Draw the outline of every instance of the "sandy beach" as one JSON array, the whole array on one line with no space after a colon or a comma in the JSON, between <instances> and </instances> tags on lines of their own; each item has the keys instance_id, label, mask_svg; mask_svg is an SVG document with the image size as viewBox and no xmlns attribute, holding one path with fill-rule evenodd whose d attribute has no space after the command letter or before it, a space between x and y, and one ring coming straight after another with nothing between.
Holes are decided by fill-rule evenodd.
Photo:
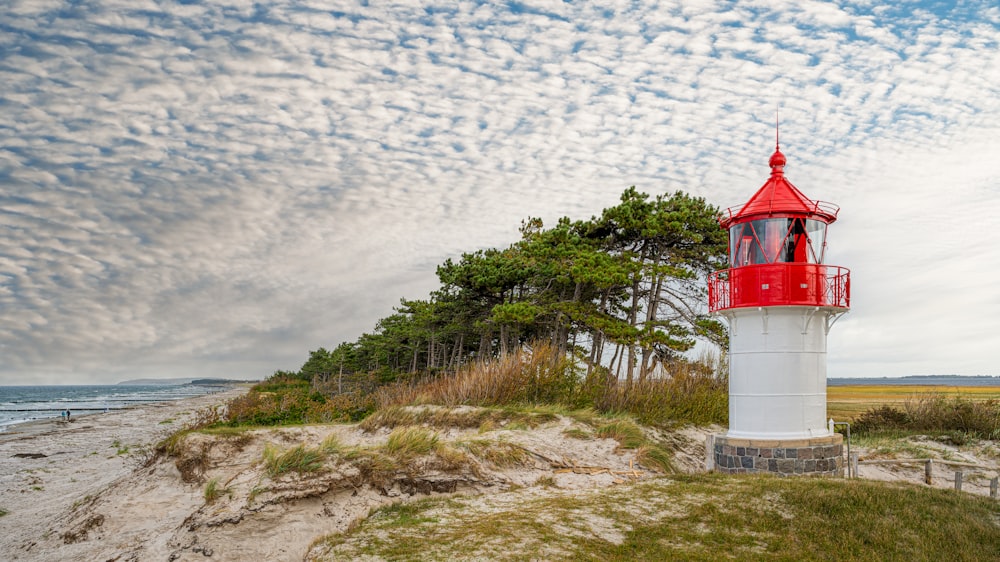
<instances>
[{"instance_id":1,"label":"sandy beach","mask_svg":"<svg viewBox=\"0 0 1000 562\"><path fill-rule=\"evenodd\" d=\"M92 498L118 480L131 474L142 457L144 448L182 427L196 411L225 401L245 392L246 387L177 401L146 404L123 410L74 417L68 424L57 419L35 421L17 425L0 434L0 510L8 512L0 520L3 530L0 536L0 560L87 560L83 553L51 549L64 542L51 540L65 531L61 527L71 510Z\"/></svg>"}]
</instances>

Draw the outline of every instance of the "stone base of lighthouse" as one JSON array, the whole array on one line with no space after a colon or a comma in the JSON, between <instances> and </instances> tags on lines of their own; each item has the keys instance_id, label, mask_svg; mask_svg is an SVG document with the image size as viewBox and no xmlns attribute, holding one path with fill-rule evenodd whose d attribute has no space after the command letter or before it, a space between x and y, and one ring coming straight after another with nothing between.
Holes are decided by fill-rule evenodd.
<instances>
[{"instance_id":1,"label":"stone base of lighthouse","mask_svg":"<svg viewBox=\"0 0 1000 562\"><path fill-rule=\"evenodd\" d=\"M730 474L751 473L770 473L782 476L811 475L822 476L843 476L843 438L839 433L828 436L799 439L746 439L729 437L722 435L712 435L707 438L706 463L709 470Z\"/></svg>"}]
</instances>

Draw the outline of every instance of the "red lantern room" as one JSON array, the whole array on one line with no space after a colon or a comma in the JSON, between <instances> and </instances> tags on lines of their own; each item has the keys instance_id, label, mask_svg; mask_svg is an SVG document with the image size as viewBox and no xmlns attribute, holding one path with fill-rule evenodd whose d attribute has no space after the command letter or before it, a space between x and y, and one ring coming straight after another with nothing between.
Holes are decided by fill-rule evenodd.
<instances>
[{"instance_id":1,"label":"red lantern room","mask_svg":"<svg viewBox=\"0 0 1000 562\"><path fill-rule=\"evenodd\" d=\"M709 307L712 312L745 307L778 306L803 306L849 308L850 295L849 272L846 268L824 265L827 226L836 220L839 208L833 204L811 200L784 177L785 157L778 146L769 161L772 176L744 205L726 209L719 217L720 226L729 231L729 269L713 273L709 280Z\"/></svg>"}]
</instances>

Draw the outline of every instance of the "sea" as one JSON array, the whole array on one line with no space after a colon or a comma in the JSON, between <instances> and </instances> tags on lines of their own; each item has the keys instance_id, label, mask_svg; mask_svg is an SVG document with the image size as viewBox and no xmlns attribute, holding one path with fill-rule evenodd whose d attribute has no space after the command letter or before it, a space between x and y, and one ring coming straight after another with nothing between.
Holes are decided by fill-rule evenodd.
<instances>
[{"instance_id":1,"label":"sea","mask_svg":"<svg viewBox=\"0 0 1000 562\"><path fill-rule=\"evenodd\" d=\"M139 404L170 401L208 394L225 390L226 386L191 384L161 385L68 385L24 386L0 386L0 433L14 425L34 420L60 417L64 411L69 410L72 416L124 409Z\"/></svg>"}]
</instances>

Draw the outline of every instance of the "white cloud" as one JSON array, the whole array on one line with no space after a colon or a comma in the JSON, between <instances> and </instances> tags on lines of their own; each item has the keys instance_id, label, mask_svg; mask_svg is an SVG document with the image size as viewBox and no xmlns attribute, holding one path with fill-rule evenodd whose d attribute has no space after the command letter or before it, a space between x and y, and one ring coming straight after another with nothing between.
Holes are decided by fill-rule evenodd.
<instances>
[{"instance_id":1,"label":"white cloud","mask_svg":"<svg viewBox=\"0 0 1000 562\"><path fill-rule=\"evenodd\" d=\"M842 204L842 219L831 230L832 255L855 271L856 309L833 330L830 374L984 373L991 369L989 324L998 304L988 283L999 257L986 241L996 228L1000 91L1000 17L994 6L972 3L968 15L874 10L861 3L622 3L605 7L555 2L525 3L521 14L499 5L469 3L328 4L217 2L200 5L103 1L70 12L28 1L4 11L19 34L4 34L0 73L0 382L111 380L136 373L259 376L300 364L308 350L355 338L404 297L421 298L434 286L433 265L464 251L514 241L519 220L529 215L586 217L611 204L628 184L653 193L685 189L726 207L744 199L766 179L775 106L780 105L790 177L806 194Z\"/></svg>"}]
</instances>

